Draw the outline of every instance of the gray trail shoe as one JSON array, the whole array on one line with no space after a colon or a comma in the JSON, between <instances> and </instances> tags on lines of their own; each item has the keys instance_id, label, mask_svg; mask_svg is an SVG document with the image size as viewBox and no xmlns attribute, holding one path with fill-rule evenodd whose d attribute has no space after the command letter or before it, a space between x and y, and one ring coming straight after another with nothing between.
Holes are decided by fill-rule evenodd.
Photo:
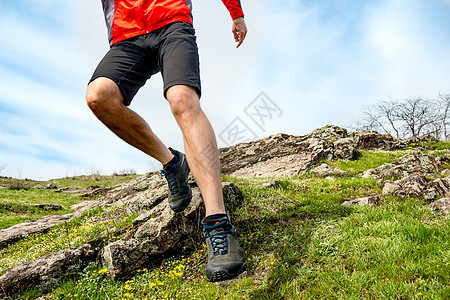
<instances>
[{"instance_id":1,"label":"gray trail shoe","mask_svg":"<svg viewBox=\"0 0 450 300\"><path fill-rule=\"evenodd\" d=\"M169 187L169 191L168 198L169 204L172 210L176 212L180 212L184 210L189 204L191 200L192 196L192 192L190 187L188 184L188 175L190 170L185 156L184 154L171 148L169 148L172 153L178 158L178 162L166 169L161 170L161 175L165 177L168 183Z\"/></svg>"},{"instance_id":2,"label":"gray trail shoe","mask_svg":"<svg viewBox=\"0 0 450 300\"><path fill-rule=\"evenodd\" d=\"M202 221L204 236L206 239L208 254L208 261L206 273L208 281L213 282L221 281L233 278L237 276L245 270L246 266L245 259L238 240L238 235L234 227L230 223L227 216L217 219L211 220L206 218Z\"/></svg>"}]
</instances>

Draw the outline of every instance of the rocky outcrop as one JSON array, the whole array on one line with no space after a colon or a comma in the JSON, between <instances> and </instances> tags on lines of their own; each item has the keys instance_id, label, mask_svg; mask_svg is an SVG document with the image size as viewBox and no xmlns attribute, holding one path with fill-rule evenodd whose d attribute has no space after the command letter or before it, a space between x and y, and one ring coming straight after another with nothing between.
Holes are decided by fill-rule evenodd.
<instances>
[{"instance_id":1,"label":"rocky outcrop","mask_svg":"<svg viewBox=\"0 0 450 300\"><path fill-rule=\"evenodd\" d=\"M349 137L346 129L329 125L314 131L310 134L305 136L295 136L284 134L278 134L252 142L238 144L231 147L220 149L220 154L222 169L222 173L230 176L247 178L252 177L273 177L297 175L307 171L313 166L323 160L344 159L353 160L358 157L357 145L354 139Z\"/></svg>"},{"instance_id":2,"label":"rocky outcrop","mask_svg":"<svg viewBox=\"0 0 450 300\"><path fill-rule=\"evenodd\" d=\"M48 203L43 203L41 204L32 204L32 206L34 206L40 209L47 210L62 210L63 208L62 206L58 204Z\"/></svg>"},{"instance_id":3,"label":"rocky outcrop","mask_svg":"<svg viewBox=\"0 0 450 300\"><path fill-rule=\"evenodd\" d=\"M179 251L189 249L192 241L201 237L201 227L199 222L204 214L203 201L199 190L191 177L190 182L193 192L193 198L187 209L181 213L174 213L169 207L167 201L167 182L156 172L141 176L130 182L109 190L94 185L85 190L75 189L60 189L56 192L73 193L87 197L105 193L104 197L94 200L88 200L72 206L74 213L62 216L49 216L0 230L0 247L4 247L30 234L44 231L56 225L93 208L100 206L107 210L121 209L128 214L138 214L131 227L126 229L124 238L105 244L106 237L99 238L75 249L66 249L28 262L3 274L0 278L0 295L15 295L20 291L20 287L36 287L42 290L53 286L65 277L77 274L91 261L101 260L114 280L130 277L137 270ZM359 157L358 149L376 149L389 150L400 149L408 146L409 142L371 131L348 133L346 129L331 125L315 130L310 134L303 136L293 136L285 134L279 134L248 143L243 143L219 150L223 174L238 177L261 177L265 178L296 175L307 171L324 176L344 174L343 170L324 164L316 165L326 160L342 159L353 160ZM450 159L418 154L408 154L397 161L363 172L362 177L374 177L383 184L383 194L396 196L400 198L413 197L421 197L431 200L443 196L449 196L450 188L450 176L429 181L426 176L439 174L441 165L448 163ZM237 207L243 198L237 186L231 183L223 183L223 192L226 205L230 209ZM383 199L375 194L367 197L345 201L342 205L376 205ZM277 188L284 182L272 178L261 184L267 188ZM435 202L434 207L448 212L448 197ZM56 186L45 186L41 188L57 189Z\"/></svg>"},{"instance_id":4,"label":"rocky outcrop","mask_svg":"<svg viewBox=\"0 0 450 300\"><path fill-rule=\"evenodd\" d=\"M450 176L443 178L439 178L429 181L421 174L414 174L408 176L404 178L393 182L387 181L384 183L382 193L396 196L400 199L404 199L409 197L414 198L423 198L427 200L433 200L439 197L446 196L450 196Z\"/></svg>"},{"instance_id":5,"label":"rocky outcrop","mask_svg":"<svg viewBox=\"0 0 450 300\"><path fill-rule=\"evenodd\" d=\"M6 247L10 244L15 242L28 236L28 235L45 232L51 228L62 222L70 220L74 214L66 214L64 215L51 215L36 219L32 219L25 223L21 223L4 229L0 230L0 249Z\"/></svg>"},{"instance_id":6,"label":"rocky outcrop","mask_svg":"<svg viewBox=\"0 0 450 300\"><path fill-rule=\"evenodd\" d=\"M96 260L101 259L113 279L125 278L133 274L135 270L139 269L161 260L163 257L184 249L188 249L192 240L198 240L201 236L200 221L204 214L204 206L199 189L193 185L193 198L189 206L181 213L174 213L168 205L166 198L168 192L166 184L162 178L153 173L142 176L131 182L113 190L105 196L94 201L85 201L84 205L78 205L77 215L93 206L90 205L95 202L95 206L103 206L107 209L124 208L127 212L140 214L133 222L133 226L125 232L125 238L105 245L106 237L99 238L75 249L66 249L28 262L10 270L0 277L0 296L13 296L20 292L20 287L35 287L42 291L56 285L61 279L80 273L88 263ZM238 187L233 183L223 183L223 190L224 199L228 209L232 209L239 205L243 197Z\"/></svg>"},{"instance_id":7,"label":"rocky outcrop","mask_svg":"<svg viewBox=\"0 0 450 300\"><path fill-rule=\"evenodd\" d=\"M390 134L380 134L376 131L364 130L366 131L353 132L348 135L355 140L358 149L365 150L373 150L377 149L382 150L396 150L403 149L411 143L408 141L392 137Z\"/></svg>"},{"instance_id":8,"label":"rocky outcrop","mask_svg":"<svg viewBox=\"0 0 450 300\"><path fill-rule=\"evenodd\" d=\"M109 244L102 250L102 260L112 278L115 279L125 278L131 274L136 270L161 259L165 253L169 253L182 248L189 248L189 245L183 242L194 239L196 241L200 237L201 229L199 225L199 221L204 214L204 209L203 200L198 188L193 188L193 197L190 204L183 213L174 213L166 203L161 203L145 213L140 215L133 223L133 230L129 231L124 239ZM228 207L233 207L239 204L243 198L239 190L235 184L231 183L223 183L223 193L225 202Z\"/></svg>"},{"instance_id":9,"label":"rocky outcrop","mask_svg":"<svg viewBox=\"0 0 450 300\"><path fill-rule=\"evenodd\" d=\"M110 190L110 188L105 187L101 187L97 185L93 185L86 188L74 188L70 187L60 188L54 192L70 194L75 194L81 197L85 197L87 198L99 195L100 194Z\"/></svg>"},{"instance_id":10,"label":"rocky outcrop","mask_svg":"<svg viewBox=\"0 0 450 300\"><path fill-rule=\"evenodd\" d=\"M442 198L438 200L437 200L430 204L430 207L436 210L448 213L450 212L450 198Z\"/></svg>"},{"instance_id":11,"label":"rocky outcrop","mask_svg":"<svg viewBox=\"0 0 450 300\"><path fill-rule=\"evenodd\" d=\"M83 271L89 262L95 261L102 246L104 241L101 239L95 239L76 249L65 249L30 261L20 266L10 270L0 277L0 296L5 297L7 296L12 297L20 293L22 289L26 289L32 287L36 287L43 290L53 287L62 280L74 276Z\"/></svg>"},{"instance_id":12,"label":"rocky outcrop","mask_svg":"<svg viewBox=\"0 0 450 300\"><path fill-rule=\"evenodd\" d=\"M362 173L362 178L367 178L372 177L378 180L385 178L398 179L411 175L418 174L425 176L433 176L439 173L440 165L447 164L450 160L448 157L437 157L430 155L415 153L411 153L402 157L398 160L396 162L383 164L379 167L372 169L370 169Z\"/></svg>"}]
</instances>

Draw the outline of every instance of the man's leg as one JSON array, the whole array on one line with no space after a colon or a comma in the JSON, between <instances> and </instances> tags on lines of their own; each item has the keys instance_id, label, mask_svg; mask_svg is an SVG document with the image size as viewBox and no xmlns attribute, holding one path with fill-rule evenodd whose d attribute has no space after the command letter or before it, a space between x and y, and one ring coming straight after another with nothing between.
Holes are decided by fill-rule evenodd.
<instances>
[{"instance_id":1,"label":"man's leg","mask_svg":"<svg viewBox=\"0 0 450 300\"><path fill-rule=\"evenodd\" d=\"M195 89L184 85L176 85L169 88L166 95L170 105L173 114L183 133L186 155L191 170L202 193L206 209L206 216L225 213L225 209L222 192L219 156L217 145L213 129L209 121L200 106L199 98Z\"/></svg>"},{"instance_id":2,"label":"man's leg","mask_svg":"<svg viewBox=\"0 0 450 300\"><path fill-rule=\"evenodd\" d=\"M152 131L147 123L137 114L123 104L123 97L116 83L110 79L103 77L99 77L90 83L87 89L86 98L87 104L100 121L105 124L108 128L124 141L154 158L164 165L170 161L174 156L169 150Z\"/></svg>"},{"instance_id":3,"label":"man's leg","mask_svg":"<svg viewBox=\"0 0 450 300\"><path fill-rule=\"evenodd\" d=\"M208 251L208 260L206 272L207 279L212 282L224 280L235 277L244 271L246 267L245 259L239 243L237 232L226 214L222 192L220 169L219 154L215 137L211 124L201 109L197 92L193 88L182 85L177 85L169 88L166 95L171 107L172 112L183 132L186 152L190 167L203 196L206 209L206 218L202 220L203 231Z\"/></svg>"}]
</instances>

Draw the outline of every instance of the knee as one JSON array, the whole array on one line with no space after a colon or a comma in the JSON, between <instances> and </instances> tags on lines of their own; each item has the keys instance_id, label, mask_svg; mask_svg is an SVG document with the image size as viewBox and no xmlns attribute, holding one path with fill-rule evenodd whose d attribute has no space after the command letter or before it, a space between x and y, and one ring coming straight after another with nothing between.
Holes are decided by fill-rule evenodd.
<instances>
[{"instance_id":1,"label":"knee","mask_svg":"<svg viewBox=\"0 0 450 300\"><path fill-rule=\"evenodd\" d=\"M191 88L187 87L183 87L170 90L167 93L167 99L170 105L172 113L176 119L181 119L195 117L195 115L201 111L197 94L195 90Z\"/></svg>"},{"instance_id":2,"label":"knee","mask_svg":"<svg viewBox=\"0 0 450 300\"><path fill-rule=\"evenodd\" d=\"M119 90L115 83L110 80L105 78L98 78L89 84L86 93L86 102L88 106L95 114L99 113L105 109L105 108L114 106L114 103L122 102L122 98Z\"/></svg>"},{"instance_id":3,"label":"knee","mask_svg":"<svg viewBox=\"0 0 450 300\"><path fill-rule=\"evenodd\" d=\"M86 102L88 106L93 112L97 111L100 106L102 106L101 104L102 102L102 98L98 91L90 85L89 85L86 92Z\"/></svg>"}]
</instances>

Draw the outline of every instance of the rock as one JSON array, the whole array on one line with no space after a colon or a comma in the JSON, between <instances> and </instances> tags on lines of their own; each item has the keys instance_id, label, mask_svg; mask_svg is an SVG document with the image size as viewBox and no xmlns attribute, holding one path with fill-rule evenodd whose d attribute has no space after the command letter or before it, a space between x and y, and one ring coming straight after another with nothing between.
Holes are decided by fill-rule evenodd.
<instances>
[{"instance_id":1,"label":"rock","mask_svg":"<svg viewBox=\"0 0 450 300\"><path fill-rule=\"evenodd\" d=\"M328 165L324 163L312 169L311 168L311 172L319 175L324 175L337 174L341 174L346 173L346 172L339 168L332 168Z\"/></svg>"},{"instance_id":2,"label":"rock","mask_svg":"<svg viewBox=\"0 0 450 300\"><path fill-rule=\"evenodd\" d=\"M204 212L204 206L202 197L198 188L193 188L193 197L190 204L186 210L181 213L174 213L167 204L166 202L162 202L153 207L151 210L139 216L133 223L134 229L128 232L124 239L109 244L102 250L102 260L108 271L112 279L121 279L126 278L136 271L154 262L160 261L165 253L172 252L183 247L183 242L201 235L201 230L199 225L199 221ZM223 183L223 193L227 207L232 208L239 204L243 197L235 184L231 183Z\"/></svg>"},{"instance_id":3,"label":"rock","mask_svg":"<svg viewBox=\"0 0 450 300\"><path fill-rule=\"evenodd\" d=\"M434 191L435 191L436 195L449 196L450 196L450 176L449 176L445 178L437 178L432 181L431 186ZM434 199L436 198L431 198Z\"/></svg>"},{"instance_id":4,"label":"rock","mask_svg":"<svg viewBox=\"0 0 450 300\"><path fill-rule=\"evenodd\" d=\"M378 177L377 172L376 170L372 168L373 169L369 169L363 172L361 175L362 178L374 178Z\"/></svg>"},{"instance_id":5,"label":"rock","mask_svg":"<svg viewBox=\"0 0 450 300\"><path fill-rule=\"evenodd\" d=\"M279 134L248 143L242 143L229 147L220 149L220 156L223 174L231 176L247 178L252 177L264 177L262 178L297 175L306 172L313 166L319 162L324 160L343 159L352 160L357 156L356 143L351 139L347 139L346 130L340 127L328 125L328 126L316 130L311 134L304 136L293 136L285 134Z\"/></svg>"},{"instance_id":6,"label":"rock","mask_svg":"<svg viewBox=\"0 0 450 300\"><path fill-rule=\"evenodd\" d=\"M441 174L444 175L450 175L450 169L445 169L441 171Z\"/></svg>"},{"instance_id":7,"label":"rock","mask_svg":"<svg viewBox=\"0 0 450 300\"><path fill-rule=\"evenodd\" d=\"M270 180L272 181L262 183L261 185L266 188L276 188L280 186L281 182L280 180Z\"/></svg>"},{"instance_id":8,"label":"rock","mask_svg":"<svg viewBox=\"0 0 450 300\"><path fill-rule=\"evenodd\" d=\"M354 132L350 133L348 137L352 137L355 141L358 149L367 150L373 150L377 149L382 150L396 150L403 149L409 145L409 143L403 140L393 137L389 134L380 134L375 131L365 130L367 131Z\"/></svg>"},{"instance_id":9,"label":"rock","mask_svg":"<svg viewBox=\"0 0 450 300\"><path fill-rule=\"evenodd\" d=\"M450 196L450 176L443 178L437 178L430 182L427 181L425 177L421 174L417 174L415 175L409 175L408 177L398 180L394 182L386 181L384 184L382 192L384 194L391 194L396 196L403 200L408 197L419 198L423 198L427 200L433 200L440 196Z\"/></svg>"},{"instance_id":10,"label":"rock","mask_svg":"<svg viewBox=\"0 0 450 300\"><path fill-rule=\"evenodd\" d=\"M334 159L354 160L358 158L360 154L358 150L357 149L357 145L354 139L352 138L343 138L336 140L334 143L335 151L334 155Z\"/></svg>"},{"instance_id":11,"label":"rock","mask_svg":"<svg viewBox=\"0 0 450 300\"><path fill-rule=\"evenodd\" d=\"M338 126L332 125L327 125L323 127L316 129L311 133L311 137L315 138L330 139L333 141L336 140L348 137L348 133L346 129Z\"/></svg>"},{"instance_id":12,"label":"rock","mask_svg":"<svg viewBox=\"0 0 450 300\"><path fill-rule=\"evenodd\" d=\"M106 187L101 187L97 185L93 185L83 189L70 187L60 188L55 191L55 192L59 193L76 194L81 197L86 197L86 198L95 196L110 190L112 188Z\"/></svg>"},{"instance_id":13,"label":"rock","mask_svg":"<svg viewBox=\"0 0 450 300\"><path fill-rule=\"evenodd\" d=\"M427 185L427 182L424 176L420 175L411 175L407 177L396 182L401 185L401 189L400 189L395 192L396 196L400 198L400 199L404 199L408 197L417 198L423 198L424 196L424 192Z\"/></svg>"},{"instance_id":14,"label":"rock","mask_svg":"<svg viewBox=\"0 0 450 300\"><path fill-rule=\"evenodd\" d=\"M34 185L32 188L35 189L46 189L46 186L43 185L39 183L39 184Z\"/></svg>"},{"instance_id":15,"label":"rock","mask_svg":"<svg viewBox=\"0 0 450 300\"><path fill-rule=\"evenodd\" d=\"M88 187L87 189L88 191L84 193L80 193L78 196L82 197L87 198L93 197L106 192L110 190L112 188L107 187L103 187L102 189L101 187L96 189L91 190L90 191Z\"/></svg>"},{"instance_id":16,"label":"rock","mask_svg":"<svg viewBox=\"0 0 450 300\"><path fill-rule=\"evenodd\" d=\"M402 157L398 160L396 162L383 164L379 167L372 169L370 169L362 173L362 177L366 178L371 177L376 179L385 178L399 179L414 174L420 174L424 176L433 176L439 173L440 166L449 162L449 158L445 157L435 157L431 155L427 155L416 153L411 153Z\"/></svg>"},{"instance_id":17,"label":"rock","mask_svg":"<svg viewBox=\"0 0 450 300\"><path fill-rule=\"evenodd\" d=\"M450 209L450 198L442 198L438 200L437 200L430 204L430 207L433 209L442 211L446 213L449 213Z\"/></svg>"},{"instance_id":18,"label":"rock","mask_svg":"<svg viewBox=\"0 0 450 300\"><path fill-rule=\"evenodd\" d=\"M79 193L83 191L83 189L79 188L66 187L64 188L60 188L55 191L56 193L60 193L75 194Z\"/></svg>"},{"instance_id":19,"label":"rock","mask_svg":"<svg viewBox=\"0 0 450 300\"><path fill-rule=\"evenodd\" d=\"M391 194L395 192L396 190L400 189L400 185L399 184L388 181L386 181L384 185L382 190L382 194Z\"/></svg>"},{"instance_id":20,"label":"rock","mask_svg":"<svg viewBox=\"0 0 450 300\"><path fill-rule=\"evenodd\" d=\"M57 184L52 183L45 185L38 183L40 184L38 184L32 187L35 189L57 189L59 188L55 185Z\"/></svg>"},{"instance_id":21,"label":"rock","mask_svg":"<svg viewBox=\"0 0 450 300\"><path fill-rule=\"evenodd\" d=\"M22 265L12 269L7 272L0 277L0 296L7 297L12 297L16 296L24 289L35 287L39 290L44 291L49 288L56 286L61 280L77 275L91 262L96 260L99 252L103 244L103 239L95 239L76 249L65 249L30 261Z\"/></svg>"},{"instance_id":22,"label":"rock","mask_svg":"<svg viewBox=\"0 0 450 300\"><path fill-rule=\"evenodd\" d=\"M10 244L22 239L31 234L46 232L50 228L62 222L70 220L74 214L66 214L64 215L51 215L40 218L29 220L28 222L19 224L0 230L0 249L6 247Z\"/></svg>"},{"instance_id":23,"label":"rock","mask_svg":"<svg viewBox=\"0 0 450 300\"><path fill-rule=\"evenodd\" d=\"M42 209L47 210L61 210L64 208L60 205L51 203L45 203L41 204L34 204L32 205Z\"/></svg>"},{"instance_id":24,"label":"rock","mask_svg":"<svg viewBox=\"0 0 450 300\"><path fill-rule=\"evenodd\" d=\"M58 189L57 185L53 183L51 183L47 185L46 188L47 189Z\"/></svg>"},{"instance_id":25,"label":"rock","mask_svg":"<svg viewBox=\"0 0 450 300\"><path fill-rule=\"evenodd\" d=\"M365 206L376 206L381 199L381 197L377 195L371 195L366 197L354 199L352 200L348 200L342 203L343 206L350 206L358 204L358 205Z\"/></svg>"}]
</instances>

